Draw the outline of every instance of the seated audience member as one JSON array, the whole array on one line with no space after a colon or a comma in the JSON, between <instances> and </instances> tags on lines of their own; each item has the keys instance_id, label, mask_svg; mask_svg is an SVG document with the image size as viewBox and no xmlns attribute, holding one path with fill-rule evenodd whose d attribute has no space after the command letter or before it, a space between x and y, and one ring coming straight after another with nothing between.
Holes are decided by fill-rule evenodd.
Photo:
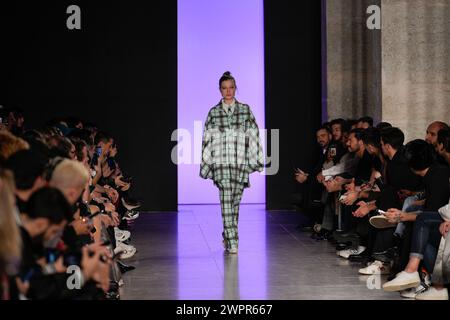
<instances>
[{"instance_id":1,"label":"seated audience member","mask_svg":"<svg viewBox=\"0 0 450 320\"><path fill-rule=\"evenodd\" d=\"M330 155L332 158L333 164L339 163L342 157L346 154L347 150L344 140L345 120L343 119L335 119L330 122L330 126L332 134L332 141L330 142L329 149Z\"/></svg>"},{"instance_id":2,"label":"seated audience member","mask_svg":"<svg viewBox=\"0 0 450 320\"><path fill-rule=\"evenodd\" d=\"M441 162L444 164L450 165L450 130L441 129L438 133L438 137L436 147L436 151L443 161Z\"/></svg>"},{"instance_id":3,"label":"seated audience member","mask_svg":"<svg viewBox=\"0 0 450 320\"><path fill-rule=\"evenodd\" d=\"M4 164L7 159L12 155L17 152L21 150L26 150L30 147L28 143L24 140L15 136L11 133L7 131L0 131L0 165Z\"/></svg>"},{"instance_id":4,"label":"seated audience member","mask_svg":"<svg viewBox=\"0 0 450 320\"><path fill-rule=\"evenodd\" d=\"M373 127L373 118L366 116L365 117L361 117L361 118L357 120L356 128L363 129L368 129L369 127Z\"/></svg>"},{"instance_id":5,"label":"seated audience member","mask_svg":"<svg viewBox=\"0 0 450 320\"><path fill-rule=\"evenodd\" d=\"M9 158L6 167L12 171L14 176L16 189L15 188L16 204L20 213L26 212L26 204L33 193L46 185L47 183L44 177L45 172L48 160L47 158L38 152L30 150L23 150L16 153Z\"/></svg>"},{"instance_id":6,"label":"seated audience member","mask_svg":"<svg viewBox=\"0 0 450 320\"><path fill-rule=\"evenodd\" d=\"M72 208L59 190L50 188L43 188L33 194L29 201L27 213L21 215L21 231L23 247L20 268L15 280L20 296L33 300L52 299L75 299L80 295L86 294L84 290L72 290L67 285L70 274L66 272L66 267L62 256L53 261L46 255L46 250L55 248L61 238L65 225L72 220ZM99 246L84 247L82 258L79 265L81 273L74 273L81 289L91 280L101 284L103 290L107 291L109 283L109 260L107 250Z\"/></svg>"},{"instance_id":7,"label":"seated audience member","mask_svg":"<svg viewBox=\"0 0 450 320\"><path fill-rule=\"evenodd\" d=\"M392 124L391 124L387 122L380 122L376 127L377 129L382 130L387 128L391 128L393 127Z\"/></svg>"},{"instance_id":8,"label":"seated audience member","mask_svg":"<svg viewBox=\"0 0 450 320\"><path fill-rule=\"evenodd\" d=\"M330 122L330 127L332 132L332 136L334 141L342 141L343 137L344 128L345 124L345 120L341 118L337 119L335 119Z\"/></svg>"},{"instance_id":9,"label":"seated audience member","mask_svg":"<svg viewBox=\"0 0 450 320\"><path fill-rule=\"evenodd\" d=\"M432 276L432 286L426 294L422 294L417 298L420 300L435 300L440 299L445 300L446 297L448 301L448 294L450 279L450 239L448 236L450 229L450 199L448 204L440 209L439 212L444 222L440 225L439 230L442 236L440 245L437 253ZM442 291L446 285L448 292ZM430 248L427 245L427 250ZM446 292L447 296L445 296Z\"/></svg>"},{"instance_id":10,"label":"seated audience member","mask_svg":"<svg viewBox=\"0 0 450 320\"><path fill-rule=\"evenodd\" d=\"M381 203L382 208L380 209L385 210L392 207L399 207L403 201L404 194L411 194L422 189L422 179L413 173L409 166L404 154L404 134L399 128L388 128L380 131L380 139L382 152L386 159L385 172L381 174L382 180L378 183L383 189L379 199L375 202L357 204L361 207L355 213L358 215L366 215L371 211L376 210ZM368 196L363 191L360 196Z\"/></svg>"},{"instance_id":11,"label":"seated audience member","mask_svg":"<svg viewBox=\"0 0 450 320\"><path fill-rule=\"evenodd\" d=\"M84 126L82 120L75 117L68 117L66 120L67 125L69 129L83 129Z\"/></svg>"},{"instance_id":12,"label":"seated audience member","mask_svg":"<svg viewBox=\"0 0 450 320\"><path fill-rule=\"evenodd\" d=\"M425 197L422 210L414 213L403 212L397 209L389 209L386 216L391 222L397 222L414 221L414 225L412 235L412 241L408 263L403 271L397 274L396 278L385 284L383 288L388 291L399 291L416 287L420 284L420 277L418 271L419 265L424 257L425 250L428 244L436 251L440 241L439 227L443 221L442 217L439 215L438 210L447 204L450 196L449 177L450 179L450 168L442 166L434 161L434 151L431 145L422 140L414 140L407 144L405 153L411 168L415 174L423 177L425 186ZM431 273L430 265L435 263L432 258L428 260L428 267L427 271Z\"/></svg>"},{"instance_id":13,"label":"seated audience member","mask_svg":"<svg viewBox=\"0 0 450 320\"><path fill-rule=\"evenodd\" d=\"M11 300L11 292L8 278L17 272L16 267L20 263L21 251L21 243L19 230L17 222L14 193L14 183L12 173L0 168L0 300Z\"/></svg>"},{"instance_id":14,"label":"seated audience member","mask_svg":"<svg viewBox=\"0 0 450 320\"><path fill-rule=\"evenodd\" d=\"M89 182L89 173L85 167L80 163L73 160L65 159L56 166L51 176L50 185L51 186L61 191L70 205L74 206L79 201ZM80 219L81 218L78 214L77 219L70 224L71 229L65 231L65 240L72 244L77 241L75 237L77 235L86 234L87 228L87 222ZM96 242L100 242L100 231L102 228L101 222L105 220L106 217L98 216L93 219L93 226L99 231L96 235Z\"/></svg>"},{"instance_id":15,"label":"seated audience member","mask_svg":"<svg viewBox=\"0 0 450 320\"><path fill-rule=\"evenodd\" d=\"M316 132L316 140L319 147L318 154L318 161L314 168L308 173L297 168L294 176L296 181L300 184L304 184L308 186L304 190L302 199L303 207L308 210L311 215L310 219L315 224L320 223L322 207L322 196L323 188L321 185L321 179L323 178L320 174L326 159L328 147L332 139L332 135L330 130L328 127L322 126Z\"/></svg>"},{"instance_id":16,"label":"seated audience member","mask_svg":"<svg viewBox=\"0 0 450 320\"><path fill-rule=\"evenodd\" d=\"M372 173L372 161L371 157L365 148L363 139L364 133L364 129L352 129L350 132L349 137L347 141L347 147L349 154L358 160L355 168L354 169L354 177L356 185L361 185L369 181ZM350 182L352 179L334 179L325 182L325 186L329 192L332 192L341 190L343 185Z\"/></svg>"},{"instance_id":17,"label":"seated audience member","mask_svg":"<svg viewBox=\"0 0 450 320\"><path fill-rule=\"evenodd\" d=\"M11 108L6 110L6 118L7 124L6 126L9 132L10 132L14 135L20 137L23 133L25 130L25 119L23 111L19 108Z\"/></svg>"},{"instance_id":18,"label":"seated audience member","mask_svg":"<svg viewBox=\"0 0 450 320\"><path fill-rule=\"evenodd\" d=\"M50 148L50 151L52 155L52 157L60 157L74 160L76 156L75 151L75 147L69 139L65 137L59 136L52 136L46 140Z\"/></svg>"},{"instance_id":19,"label":"seated audience member","mask_svg":"<svg viewBox=\"0 0 450 320\"><path fill-rule=\"evenodd\" d=\"M401 194L406 192L411 193L422 190L422 179L412 172L404 155L404 134L399 128L388 128L380 131L380 139L382 152L386 159L385 169L380 178L376 180L376 184L380 191L360 191L357 197L366 200L358 203L359 209L354 213L359 216L364 216L370 213L374 213L377 208L386 211L390 208L402 208L402 201ZM390 273L390 265L397 250L395 249L397 240L394 237L394 229L397 225L388 222L383 215L373 215L370 219L368 247L361 258L363 263L366 259L374 262L367 267L359 270L360 274L385 273Z\"/></svg>"},{"instance_id":20,"label":"seated audience member","mask_svg":"<svg viewBox=\"0 0 450 320\"><path fill-rule=\"evenodd\" d=\"M425 141L430 144L434 147L436 147L438 135L438 132L443 129L444 130L449 130L449 126L445 123L440 121L436 121L432 123L427 127Z\"/></svg>"},{"instance_id":21,"label":"seated audience member","mask_svg":"<svg viewBox=\"0 0 450 320\"><path fill-rule=\"evenodd\" d=\"M346 122L346 131L349 132L354 129L356 129L358 124L358 120L354 119L347 119Z\"/></svg>"}]
</instances>

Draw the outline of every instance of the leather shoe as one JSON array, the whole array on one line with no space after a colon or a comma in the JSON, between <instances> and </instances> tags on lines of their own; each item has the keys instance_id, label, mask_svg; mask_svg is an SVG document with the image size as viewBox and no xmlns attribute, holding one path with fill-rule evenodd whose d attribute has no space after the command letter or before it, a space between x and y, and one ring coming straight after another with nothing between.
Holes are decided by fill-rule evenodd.
<instances>
[{"instance_id":1,"label":"leather shoe","mask_svg":"<svg viewBox=\"0 0 450 320\"><path fill-rule=\"evenodd\" d=\"M397 249L398 248L391 248L387 250L382 252L373 253L372 256L374 259L382 262L387 263L391 262L398 256Z\"/></svg>"},{"instance_id":2,"label":"leather shoe","mask_svg":"<svg viewBox=\"0 0 450 320\"><path fill-rule=\"evenodd\" d=\"M352 262L359 262L363 263L364 262L368 262L369 260L369 256L365 251L360 254L356 255L350 255L348 259L348 260Z\"/></svg>"},{"instance_id":3,"label":"leather shoe","mask_svg":"<svg viewBox=\"0 0 450 320\"><path fill-rule=\"evenodd\" d=\"M119 260L118 259L117 263L122 274L126 273L126 272L134 270L135 268L134 266L128 265Z\"/></svg>"},{"instance_id":4,"label":"leather shoe","mask_svg":"<svg viewBox=\"0 0 450 320\"><path fill-rule=\"evenodd\" d=\"M338 244L337 242L336 249L338 251L345 250L350 248L352 244L350 243L352 242L339 242Z\"/></svg>"}]
</instances>

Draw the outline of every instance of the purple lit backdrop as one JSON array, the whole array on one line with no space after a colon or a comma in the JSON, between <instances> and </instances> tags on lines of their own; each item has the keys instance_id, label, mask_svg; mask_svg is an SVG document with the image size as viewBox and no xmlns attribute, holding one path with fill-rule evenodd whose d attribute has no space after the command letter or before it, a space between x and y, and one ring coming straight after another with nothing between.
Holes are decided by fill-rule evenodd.
<instances>
[{"instance_id":1,"label":"purple lit backdrop","mask_svg":"<svg viewBox=\"0 0 450 320\"><path fill-rule=\"evenodd\" d=\"M201 154L201 138L202 128L198 125L194 131L194 121L200 121L202 126L211 107L218 103L221 98L218 88L218 81L223 72L230 71L236 79L238 88L236 96L237 100L249 104L261 129L265 128L264 109L264 37L263 0L231 0L227 1L211 0L178 0L178 128L187 130L191 135L190 158L194 164L178 164L178 204L194 204L219 203L218 191L211 180L204 180L199 177L199 165ZM253 173L250 178L251 188L245 190L242 203L265 203L265 176L259 173Z\"/></svg>"}]
</instances>

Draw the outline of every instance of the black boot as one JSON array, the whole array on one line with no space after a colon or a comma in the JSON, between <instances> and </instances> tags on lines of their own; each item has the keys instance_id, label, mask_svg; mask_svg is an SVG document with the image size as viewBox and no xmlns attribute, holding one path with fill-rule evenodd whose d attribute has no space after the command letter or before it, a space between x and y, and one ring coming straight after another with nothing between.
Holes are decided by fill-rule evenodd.
<instances>
[{"instance_id":1,"label":"black boot","mask_svg":"<svg viewBox=\"0 0 450 320\"><path fill-rule=\"evenodd\" d=\"M122 274L123 274L129 271L135 270L135 267L130 265L128 265L119 260L118 262L117 260L117 263Z\"/></svg>"}]
</instances>

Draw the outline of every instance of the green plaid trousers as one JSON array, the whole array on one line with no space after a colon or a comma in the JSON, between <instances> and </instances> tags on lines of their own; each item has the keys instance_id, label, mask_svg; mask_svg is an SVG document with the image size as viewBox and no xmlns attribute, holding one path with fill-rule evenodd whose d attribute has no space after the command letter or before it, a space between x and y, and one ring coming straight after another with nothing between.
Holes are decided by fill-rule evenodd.
<instances>
[{"instance_id":1,"label":"green plaid trousers","mask_svg":"<svg viewBox=\"0 0 450 320\"><path fill-rule=\"evenodd\" d=\"M235 182L230 180L224 180L217 183L219 190L221 206L223 226L223 234L224 244L227 249L237 248L239 239L238 234L238 228L239 210L240 202L242 198L244 187L242 183Z\"/></svg>"}]
</instances>

